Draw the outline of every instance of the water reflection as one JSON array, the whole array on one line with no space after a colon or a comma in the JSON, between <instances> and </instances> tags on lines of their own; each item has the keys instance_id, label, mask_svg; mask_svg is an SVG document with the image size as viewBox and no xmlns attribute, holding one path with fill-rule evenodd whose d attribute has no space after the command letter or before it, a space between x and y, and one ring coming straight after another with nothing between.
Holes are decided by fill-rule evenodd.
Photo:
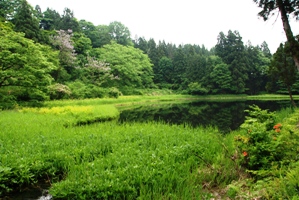
<instances>
[{"instance_id":1,"label":"water reflection","mask_svg":"<svg viewBox=\"0 0 299 200\"><path fill-rule=\"evenodd\" d=\"M193 127L201 126L205 127L210 126L217 127L220 131L225 133L238 128L244 121L246 113L243 111L249 108L249 106L254 104L258 106L263 109L267 109L270 111L274 111L279 110L283 108L291 106L290 101L245 101L223 102L200 101L196 102L177 104L163 104L143 105L137 106L133 108L127 109L122 109L119 120L120 123L127 122L137 122L160 121L171 124L187 124Z\"/></svg>"}]
</instances>

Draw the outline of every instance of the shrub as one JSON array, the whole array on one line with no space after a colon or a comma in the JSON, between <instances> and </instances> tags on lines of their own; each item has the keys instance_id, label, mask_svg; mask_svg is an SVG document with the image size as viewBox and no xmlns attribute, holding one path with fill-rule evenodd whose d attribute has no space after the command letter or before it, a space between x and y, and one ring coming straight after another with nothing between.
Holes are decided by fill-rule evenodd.
<instances>
[{"instance_id":1,"label":"shrub","mask_svg":"<svg viewBox=\"0 0 299 200\"><path fill-rule=\"evenodd\" d=\"M66 85L60 84L61 83L57 83L48 87L49 91L50 99L64 99L69 98L72 92L71 92L70 88Z\"/></svg>"},{"instance_id":2,"label":"shrub","mask_svg":"<svg viewBox=\"0 0 299 200\"><path fill-rule=\"evenodd\" d=\"M118 88L113 87L111 88L110 88L108 93L109 97L116 98L117 98L121 95L123 94L117 89Z\"/></svg>"},{"instance_id":3,"label":"shrub","mask_svg":"<svg viewBox=\"0 0 299 200\"><path fill-rule=\"evenodd\" d=\"M208 90L207 89L202 87L201 84L200 84L196 82L192 82L194 83L190 83L188 86L188 93L192 95L203 95L208 93Z\"/></svg>"}]
</instances>

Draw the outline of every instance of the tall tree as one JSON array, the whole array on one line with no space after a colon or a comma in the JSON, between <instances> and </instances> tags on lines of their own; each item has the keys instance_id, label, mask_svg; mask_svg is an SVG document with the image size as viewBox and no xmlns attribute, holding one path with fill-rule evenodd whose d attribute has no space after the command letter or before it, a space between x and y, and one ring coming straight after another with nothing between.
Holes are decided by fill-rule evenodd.
<instances>
[{"instance_id":1,"label":"tall tree","mask_svg":"<svg viewBox=\"0 0 299 200\"><path fill-rule=\"evenodd\" d=\"M40 21L40 28L42 28L44 30L58 30L59 28L59 24L61 20L61 18L60 14L56 11L49 8L47 8L47 10L43 12L42 19Z\"/></svg>"},{"instance_id":2,"label":"tall tree","mask_svg":"<svg viewBox=\"0 0 299 200\"><path fill-rule=\"evenodd\" d=\"M173 76L173 80L174 86L173 84L173 89L185 89L188 83L186 82L185 81L185 75L187 62L187 58L185 52L184 54L183 48L180 44L179 47L175 53L174 55L173 62L173 69L174 67Z\"/></svg>"},{"instance_id":3,"label":"tall tree","mask_svg":"<svg viewBox=\"0 0 299 200\"><path fill-rule=\"evenodd\" d=\"M248 90L247 93L252 94L257 94L265 89L265 88L267 81L267 74L268 68L270 64L270 59L266 56L270 56L268 51L263 51L258 47L252 46L250 42L245 48L246 53L246 57L248 61L247 69L248 73L248 78L246 82L246 86Z\"/></svg>"},{"instance_id":4,"label":"tall tree","mask_svg":"<svg viewBox=\"0 0 299 200\"><path fill-rule=\"evenodd\" d=\"M133 46L133 43L131 38L131 34L128 28L120 22L114 21L109 24L109 32L113 40L114 40L119 44L127 46Z\"/></svg>"},{"instance_id":5,"label":"tall tree","mask_svg":"<svg viewBox=\"0 0 299 200\"><path fill-rule=\"evenodd\" d=\"M269 48L267 43L265 41L260 45L260 49L264 55L266 57L270 59L272 56L272 55Z\"/></svg>"},{"instance_id":6,"label":"tall tree","mask_svg":"<svg viewBox=\"0 0 299 200\"><path fill-rule=\"evenodd\" d=\"M93 48L97 48L102 46L105 45L101 43L101 37L100 32L94 24L90 22L84 20L80 20L79 23L80 28L83 33L91 40L92 46ZM108 40L108 44L109 42L111 40ZM108 31L107 32L108 34Z\"/></svg>"},{"instance_id":7,"label":"tall tree","mask_svg":"<svg viewBox=\"0 0 299 200\"><path fill-rule=\"evenodd\" d=\"M74 13L69 8L65 8L63 14L59 23L58 29L65 30L65 31L72 30L74 32L79 32L80 30L79 23L75 17L74 18Z\"/></svg>"},{"instance_id":8,"label":"tall tree","mask_svg":"<svg viewBox=\"0 0 299 200\"><path fill-rule=\"evenodd\" d=\"M247 71L248 63L245 52L244 46L242 41L242 37L240 36L239 32L235 31L233 32L229 29L227 36L226 34L225 36L223 32L221 32L218 37L218 42L215 48L216 55L217 55L222 58L222 59L225 63L229 65L229 68L231 72L232 78L232 84L231 82L232 90L236 93L244 93L246 89L246 83L245 83L248 78Z\"/></svg>"},{"instance_id":9,"label":"tall tree","mask_svg":"<svg viewBox=\"0 0 299 200\"><path fill-rule=\"evenodd\" d=\"M9 20L13 19L14 13L15 15L16 10L19 6L23 0L1 0L0 3L0 20L1 22L1 18L5 20Z\"/></svg>"},{"instance_id":10,"label":"tall tree","mask_svg":"<svg viewBox=\"0 0 299 200\"><path fill-rule=\"evenodd\" d=\"M148 49L148 44L147 40L143 37L140 37L135 41L134 46L134 47L139 49L143 51L145 53L147 53Z\"/></svg>"},{"instance_id":11,"label":"tall tree","mask_svg":"<svg viewBox=\"0 0 299 200\"><path fill-rule=\"evenodd\" d=\"M18 32L22 32L25 33L25 37L29 39L31 39L35 41L39 41L41 37L41 35L39 27L39 21L35 15L34 16L34 11L32 7L28 4L26 0L23 0L19 6L18 7L12 21L14 25L15 25L14 30Z\"/></svg>"},{"instance_id":12,"label":"tall tree","mask_svg":"<svg viewBox=\"0 0 299 200\"><path fill-rule=\"evenodd\" d=\"M99 34L99 38L98 43L99 47L102 47L107 44L110 44L110 41L113 39L110 33L110 27L106 25L99 25L96 27Z\"/></svg>"},{"instance_id":13,"label":"tall tree","mask_svg":"<svg viewBox=\"0 0 299 200\"><path fill-rule=\"evenodd\" d=\"M43 100L46 98L47 86L51 85L52 79L50 72L58 67L59 62L57 52L54 52L50 47L42 45L24 37L24 33L18 33L8 28L3 28L7 25L0 22L0 95L0 99L7 99L6 96L14 96L18 100L39 100Z\"/></svg>"},{"instance_id":14,"label":"tall tree","mask_svg":"<svg viewBox=\"0 0 299 200\"><path fill-rule=\"evenodd\" d=\"M153 74L152 65L149 58L142 51L131 46L125 46L118 44L114 41L112 41L111 44L105 45L101 48L95 49L97 56L97 60L105 60L105 62L109 63L109 66L114 77L118 77L120 79L115 79L111 81L108 86L115 86L121 89L127 87L146 88L153 87Z\"/></svg>"},{"instance_id":15,"label":"tall tree","mask_svg":"<svg viewBox=\"0 0 299 200\"><path fill-rule=\"evenodd\" d=\"M280 44L280 45L276 52L273 56L273 59L270 66L270 73L275 76L278 76L279 80L283 82L287 88L292 104L296 107L292 94L292 86L296 81L296 75L299 73L296 71L296 67L292 58L288 52L288 48L290 48L287 43L287 45Z\"/></svg>"},{"instance_id":16,"label":"tall tree","mask_svg":"<svg viewBox=\"0 0 299 200\"><path fill-rule=\"evenodd\" d=\"M290 47L289 49L294 60L296 66L299 71L299 45L298 40L296 40L293 34L289 21L289 17L292 13L294 17L298 19L299 13L299 0L253 0L258 6L262 8L262 11L258 14L264 18L264 20L268 20L269 16L274 12L278 10L279 10L284 29L286 36L288 42Z\"/></svg>"},{"instance_id":17,"label":"tall tree","mask_svg":"<svg viewBox=\"0 0 299 200\"><path fill-rule=\"evenodd\" d=\"M73 42L71 39L71 32L67 32L63 30L59 30L61 31L57 31L57 34L50 37L50 40L52 45L55 49L59 50L59 54L60 66L54 73L53 76L57 82L62 83L69 80L71 78L71 74L74 72L76 63L76 56L73 44Z\"/></svg>"}]
</instances>

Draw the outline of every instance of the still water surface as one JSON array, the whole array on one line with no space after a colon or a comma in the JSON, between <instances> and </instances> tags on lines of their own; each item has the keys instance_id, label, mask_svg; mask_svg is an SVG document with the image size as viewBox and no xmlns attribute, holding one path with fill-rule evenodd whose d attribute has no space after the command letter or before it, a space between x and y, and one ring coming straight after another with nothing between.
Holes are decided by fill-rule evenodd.
<instances>
[{"instance_id":1,"label":"still water surface","mask_svg":"<svg viewBox=\"0 0 299 200\"><path fill-rule=\"evenodd\" d=\"M210 126L217 127L222 132L228 132L236 129L244 122L246 114L245 110L249 109L249 106L254 104L263 109L267 109L270 111L277 111L283 108L291 107L290 101L286 100L281 100L277 101L232 101L230 102L200 101L188 103L174 104L163 104L141 105L128 109L122 109L119 120L120 123L129 122L141 122L158 121L170 124L187 124L193 127L203 126L204 127Z\"/></svg>"}]
</instances>

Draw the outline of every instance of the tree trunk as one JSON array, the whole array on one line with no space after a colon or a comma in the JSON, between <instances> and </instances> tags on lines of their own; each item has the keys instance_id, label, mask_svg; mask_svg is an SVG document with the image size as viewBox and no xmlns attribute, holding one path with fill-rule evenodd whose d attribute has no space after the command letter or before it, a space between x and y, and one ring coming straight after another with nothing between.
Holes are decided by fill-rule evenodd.
<instances>
[{"instance_id":1,"label":"tree trunk","mask_svg":"<svg viewBox=\"0 0 299 200\"><path fill-rule=\"evenodd\" d=\"M284 6L283 0L277 0L276 2L280 12L283 25L284 30L287 38L287 40L290 46L291 55L292 55L294 61L298 71L299 71L299 55L297 50L299 45L298 44L298 43L293 35L290 24L289 23L288 16Z\"/></svg>"},{"instance_id":2,"label":"tree trunk","mask_svg":"<svg viewBox=\"0 0 299 200\"><path fill-rule=\"evenodd\" d=\"M290 86L287 86L288 91L291 101L292 105L296 108L297 107L292 95L292 92Z\"/></svg>"}]
</instances>

